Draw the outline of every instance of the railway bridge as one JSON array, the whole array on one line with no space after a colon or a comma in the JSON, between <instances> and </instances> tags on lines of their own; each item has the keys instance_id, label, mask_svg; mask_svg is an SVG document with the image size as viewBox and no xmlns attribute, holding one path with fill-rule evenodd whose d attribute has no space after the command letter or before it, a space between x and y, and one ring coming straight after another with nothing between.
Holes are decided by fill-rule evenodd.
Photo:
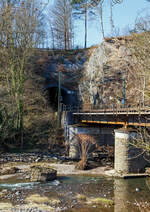
<instances>
[{"instance_id":1,"label":"railway bridge","mask_svg":"<svg viewBox=\"0 0 150 212\"><path fill-rule=\"evenodd\" d=\"M97 141L98 141L99 145L109 145L114 146L114 152L115 150L114 159L114 168L119 177L131 173L142 173L149 164L144 151L138 146L133 145L133 141L143 142L145 138L143 133L143 137L139 137L139 133L137 133L138 130L143 131L139 129L148 129L150 126L150 107L140 107L140 106L132 108L131 107L121 108L114 107L110 109L101 109L95 108L90 105L84 105L83 109L79 108L72 108L65 106L63 110L65 111L67 123L68 124L66 130L68 138L72 143L72 147L74 150L73 157L76 157L75 150L75 145L74 139L75 135L80 133L89 134L95 136Z\"/></svg>"}]
</instances>

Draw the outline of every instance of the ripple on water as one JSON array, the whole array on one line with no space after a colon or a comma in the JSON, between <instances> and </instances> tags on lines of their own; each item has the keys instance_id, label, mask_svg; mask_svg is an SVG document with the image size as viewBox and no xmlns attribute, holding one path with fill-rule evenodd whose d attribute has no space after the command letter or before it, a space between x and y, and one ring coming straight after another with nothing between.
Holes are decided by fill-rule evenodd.
<instances>
[{"instance_id":1,"label":"ripple on water","mask_svg":"<svg viewBox=\"0 0 150 212\"><path fill-rule=\"evenodd\" d=\"M40 184L40 182L29 182L27 183L2 183L0 184L0 188L8 188L10 189L13 188L11 189L16 188L29 188L34 186Z\"/></svg>"},{"instance_id":2,"label":"ripple on water","mask_svg":"<svg viewBox=\"0 0 150 212\"><path fill-rule=\"evenodd\" d=\"M48 197L49 198L57 198L61 200L61 204L58 206L64 208L69 208L65 211L70 212L78 211L79 212L83 211L94 212L100 211L99 207L99 206L94 203L91 205L77 198L78 195L85 196L85 199L89 200L93 200L95 198L101 198L114 200L114 209L103 206L103 208L101 211L117 211L117 208L121 208L123 205L122 211L125 211L123 207L131 208L127 211L131 211L135 212L139 208L134 204L138 203L143 202L149 206L150 200L150 180L148 179L115 179L98 177L76 176L70 176L64 177L62 176L53 181L45 183L35 182L30 183L30 182L20 182L15 181L15 183L6 182L0 184L0 188L1 190L5 189L9 191L8 193L12 199L17 196L20 198L25 199L27 195L33 194L33 193ZM17 189L22 191L21 193L17 193ZM15 194L13 193L13 189L16 189ZM80 209L85 206L85 209ZM8 196L6 194L5 198ZM75 209L70 209L73 207Z\"/></svg>"},{"instance_id":3,"label":"ripple on water","mask_svg":"<svg viewBox=\"0 0 150 212\"><path fill-rule=\"evenodd\" d=\"M4 189L4 188L8 189L12 189L12 191L15 187L16 189L19 188L30 189L34 187L41 186L39 187L50 186L58 186L60 183L60 181L56 180L48 182L45 183L37 182L29 182L21 183L23 182L19 183L0 183L0 189Z\"/></svg>"}]
</instances>

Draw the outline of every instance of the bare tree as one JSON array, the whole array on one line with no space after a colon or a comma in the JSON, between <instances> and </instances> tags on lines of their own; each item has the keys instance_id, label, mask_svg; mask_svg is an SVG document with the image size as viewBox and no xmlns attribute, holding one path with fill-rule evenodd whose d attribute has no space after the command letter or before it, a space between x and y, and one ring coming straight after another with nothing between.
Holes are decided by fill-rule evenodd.
<instances>
[{"instance_id":1,"label":"bare tree","mask_svg":"<svg viewBox=\"0 0 150 212\"><path fill-rule=\"evenodd\" d=\"M111 32L111 36L117 36L119 33L118 29L115 27L113 19L113 8L116 4L121 3L122 3L122 0L101 0L97 1L97 4L95 4L99 20L101 32L104 40L105 35L104 26L103 17L104 11L105 13L104 8L106 5L107 9L110 5L110 22Z\"/></svg>"},{"instance_id":2,"label":"bare tree","mask_svg":"<svg viewBox=\"0 0 150 212\"><path fill-rule=\"evenodd\" d=\"M55 49L55 38L53 26L52 25L50 20L49 23L50 31L51 35L50 35L52 42L52 48Z\"/></svg>"},{"instance_id":3,"label":"bare tree","mask_svg":"<svg viewBox=\"0 0 150 212\"><path fill-rule=\"evenodd\" d=\"M100 3L97 7L97 9L99 16L100 22L101 32L104 40L105 35L104 30L103 16L103 1L101 2Z\"/></svg>"},{"instance_id":4,"label":"bare tree","mask_svg":"<svg viewBox=\"0 0 150 212\"><path fill-rule=\"evenodd\" d=\"M135 58L136 64L133 68L133 71L131 72L135 73L136 71L136 75L139 79L139 83L137 84L135 84L134 89L138 90L140 97L142 105L143 106L149 105L150 101L150 89L149 85L150 81L149 73L150 61L149 57L150 51L150 31L149 33L150 25L150 16L142 17L139 16L136 20L134 29L132 31L131 35L130 35L132 42L128 43L128 47L130 50L134 58Z\"/></svg>"},{"instance_id":5,"label":"bare tree","mask_svg":"<svg viewBox=\"0 0 150 212\"><path fill-rule=\"evenodd\" d=\"M21 146L23 146L23 131L24 101L24 83L28 75L26 71L27 71L28 58L32 55L33 49L41 39L43 29L41 26L41 18L39 9L36 0L26 0L24 1L19 1L19 3L15 4L10 3L10 1L7 1L8 4L1 4L0 11L0 59L1 57L0 63L1 79L0 83L7 86L7 90L8 92L10 105L9 106L9 110L16 114L15 123L15 127L21 141ZM16 0L12 2L17 2Z\"/></svg>"},{"instance_id":6,"label":"bare tree","mask_svg":"<svg viewBox=\"0 0 150 212\"><path fill-rule=\"evenodd\" d=\"M55 36L57 48L66 49L64 50L70 49L72 48L73 32L72 12L72 8L70 3L69 0L56 0L54 6L51 11L52 16L53 16L51 21L52 25L51 27L51 31L53 34L53 40Z\"/></svg>"}]
</instances>

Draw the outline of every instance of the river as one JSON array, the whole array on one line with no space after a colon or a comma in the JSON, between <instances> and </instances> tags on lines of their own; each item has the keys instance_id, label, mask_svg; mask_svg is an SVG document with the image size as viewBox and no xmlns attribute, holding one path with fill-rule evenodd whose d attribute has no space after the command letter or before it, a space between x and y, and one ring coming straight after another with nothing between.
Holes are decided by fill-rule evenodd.
<instances>
[{"instance_id":1,"label":"river","mask_svg":"<svg viewBox=\"0 0 150 212\"><path fill-rule=\"evenodd\" d=\"M99 211L110 212L123 212L130 211L128 212L145 211L150 211L150 179L148 178L117 179L100 177L86 176L61 176L57 180L47 183L35 183L11 181L7 181L0 184L0 207L1 211L9 211L9 206L5 208L5 210L1 208L2 203L7 203L12 204L11 208L17 208L13 211L22 211L18 209L20 209L28 206L28 208L35 208L35 202L38 209L38 204L41 204L40 197L46 198L48 199L43 200L41 208L45 203L45 208L38 211L46 212L51 211L48 207L52 207L53 211L76 212L74 211L83 212L95 212ZM103 199L107 199L112 200L113 204L103 201ZM30 201L35 194L37 198ZM101 200L98 202L93 200L98 200L98 197Z\"/></svg>"}]
</instances>

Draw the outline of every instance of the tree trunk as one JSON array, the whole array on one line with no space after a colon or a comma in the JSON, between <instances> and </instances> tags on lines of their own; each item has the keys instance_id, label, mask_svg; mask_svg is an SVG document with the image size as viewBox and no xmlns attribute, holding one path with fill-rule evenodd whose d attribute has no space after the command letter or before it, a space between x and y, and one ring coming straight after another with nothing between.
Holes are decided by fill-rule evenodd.
<instances>
[{"instance_id":1,"label":"tree trunk","mask_svg":"<svg viewBox=\"0 0 150 212\"><path fill-rule=\"evenodd\" d=\"M84 48L88 47L87 46L87 7L85 7L85 43Z\"/></svg>"},{"instance_id":2,"label":"tree trunk","mask_svg":"<svg viewBox=\"0 0 150 212\"><path fill-rule=\"evenodd\" d=\"M103 40L105 36L104 33L103 19L103 13L102 4L100 7L100 22L101 30L103 38Z\"/></svg>"}]
</instances>

